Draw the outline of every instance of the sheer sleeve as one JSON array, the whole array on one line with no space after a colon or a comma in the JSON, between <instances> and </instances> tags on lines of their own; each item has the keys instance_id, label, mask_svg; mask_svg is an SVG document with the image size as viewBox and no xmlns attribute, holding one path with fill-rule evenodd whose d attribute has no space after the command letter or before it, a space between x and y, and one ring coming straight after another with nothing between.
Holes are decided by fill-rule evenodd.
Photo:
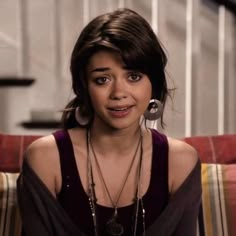
<instances>
[{"instance_id":1,"label":"sheer sleeve","mask_svg":"<svg viewBox=\"0 0 236 236\"><path fill-rule=\"evenodd\" d=\"M199 190L196 194L192 199L190 202L189 200L187 205L186 203L182 216L179 221L173 234L173 236L192 236L196 235L197 229L197 221L200 207L201 201L201 179L199 178L200 179L196 179L196 183L192 186L189 187L195 188Z\"/></svg>"},{"instance_id":2,"label":"sheer sleeve","mask_svg":"<svg viewBox=\"0 0 236 236\"><path fill-rule=\"evenodd\" d=\"M197 220L201 202L201 196L202 192L201 183L201 164L199 160L192 171L178 190L174 193L169 202L167 206L160 216L146 231L146 236L152 236L156 235L161 236L195 236L197 231L196 230Z\"/></svg>"}]
</instances>

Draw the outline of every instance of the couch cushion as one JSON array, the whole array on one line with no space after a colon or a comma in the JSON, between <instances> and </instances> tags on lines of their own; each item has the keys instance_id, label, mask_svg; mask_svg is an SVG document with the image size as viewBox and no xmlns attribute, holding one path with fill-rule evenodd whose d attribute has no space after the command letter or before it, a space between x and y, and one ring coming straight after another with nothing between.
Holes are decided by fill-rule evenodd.
<instances>
[{"instance_id":1,"label":"couch cushion","mask_svg":"<svg viewBox=\"0 0 236 236\"><path fill-rule=\"evenodd\" d=\"M36 139L40 137L38 136L17 135L12 135L0 134L0 171L9 172L15 173L19 171L21 167L23 159L23 156L26 149L29 144Z\"/></svg>"},{"instance_id":2,"label":"couch cushion","mask_svg":"<svg viewBox=\"0 0 236 236\"><path fill-rule=\"evenodd\" d=\"M21 221L19 213L19 210L17 206L16 191L16 180L18 176L17 172L16 174L10 173L0 172L0 235L15 236L16 236L20 235L21 229Z\"/></svg>"},{"instance_id":3,"label":"couch cushion","mask_svg":"<svg viewBox=\"0 0 236 236\"><path fill-rule=\"evenodd\" d=\"M202 164L202 210L199 215L199 229L200 235L204 235L203 232L208 236L217 236L223 235L232 236L236 236L236 224L233 222L236 217L236 164L227 165L213 164ZM0 172L0 235L16 236L20 236L21 227L21 223L16 197L16 181L19 174Z\"/></svg>"},{"instance_id":4,"label":"couch cushion","mask_svg":"<svg viewBox=\"0 0 236 236\"><path fill-rule=\"evenodd\" d=\"M204 225L200 225L200 228L205 231L205 235L210 236L221 236L219 235L236 236L236 224L234 223L236 218L236 164L227 165L213 164L202 164L202 188L203 192L202 197L202 205L203 209L202 214L203 221L205 222ZM201 220L201 214L200 217Z\"/></svg>"},{"instance_id":5,"label":"couch cushion","mask_svg":"<svg viewBox=\"0 0 236 236\"><path fill-rule=\"evenodd\" d=\"M195 147L199 154L200 159L204 163L208 163L229 164L236 164L236 135L230 134L224 134L226 135L207 136L203 136L189 137L182 139L186 142Z\"/></svg>"}]
</instances>

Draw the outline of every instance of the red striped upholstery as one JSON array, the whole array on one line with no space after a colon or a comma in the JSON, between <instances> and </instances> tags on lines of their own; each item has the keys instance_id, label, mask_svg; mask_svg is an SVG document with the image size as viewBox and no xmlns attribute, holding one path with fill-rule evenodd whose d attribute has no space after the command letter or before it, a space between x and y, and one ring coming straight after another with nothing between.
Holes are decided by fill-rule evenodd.
<instances>
[{"instance_id":1,"label":"red striped upholstery","mask_svg":"<svg viewBox=\"0 0 236 236\"><path fill-rule=\"evenodd\" d=\"M29 144L36 139L40 137L38 136L16 135L12 135L0 134L0 171L12 172L13 173L19 172L22 164L24 152Z\"/></svg>"},{"instance_id":2,"label":"red striped upholstery","mask_svg":"<svg viewBox=\"0 0 236 236\"><path fill-rule=\"evenodd\" d=\"M28 145L36 139L40 137L38 136L14 135L0 134L0 235L17 236L21 236L21 221L16 201L16 180L22 164L24 153Z\"/></svg>"},{"instance_id":3,"label":"red striped upholstery","mask_svg":"<svg viewBox=\"0 0 236 236\"><path fill-rule=\"evenodd\" d=\"M199 226L197 235L202 236L218 236L222 235L229 236L236 236L236 224L233 223L236 216L236 135L231 135L208 136L188 137L183 140L196 148L202 163L202 188L203 192L202 197L202 208L199 214Z\"/></svg>"},{"instance_id":4,"label":"red striped upholstery","mask_svg":"<svg viewBox=\"0 0 236 236\"><path fill-rule=\"evenodd\" d=\"M228 135L205 136L201 136L184 138L183 140L196 148L199 154L200 159L204 163L208 163L227 164L231 164L236 163L236 135L230 134L226 134Z\"/></svg>"},{"instance_id":5,"label":"red striped upholstery","mask_svg":"<svg viewBox=\"0 0 236 236\"><path fill-rule=\"evenodd\" d=\"M202 207L199 216L199 225L197 235L215 236L218 235L236 236L236 224L232 224L236 216L236 164L236 135L220 135L218 136L204 136L183 138L183 140L196 148L199 154L201 161L207 164L202 164L202 176L203 198ZM21 222L16 201L16 180L22 164L24 152L29 144L41 136L30 136L10 135L0 134L0 220L0 235L20 236Z\"/></svg>"}]
</instances>

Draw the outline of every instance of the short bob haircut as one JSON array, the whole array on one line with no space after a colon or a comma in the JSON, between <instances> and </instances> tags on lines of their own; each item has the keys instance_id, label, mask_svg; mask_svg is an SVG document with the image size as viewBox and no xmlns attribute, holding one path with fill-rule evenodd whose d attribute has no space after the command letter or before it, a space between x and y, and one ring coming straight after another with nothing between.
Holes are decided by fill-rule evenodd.
<instances>
[{"instance_id":1,"label":"short bob haircut","mask_svg":"<svg viewBox=\"0 0 236 236\"><path fill-rule=\"evenodd\" d=\"M126 8L124 9L119 9L109 13L103 14L93 19L82 31L74 47L71 58L71 63L70 67L72 78L72 86L75 94L75 98L69 102L64 111L62 117L62 124L64 128L72 128L80 125L77 122L75 118L75 108L79 106L81 115L85 117L89 117L90 121L87 126L88 128L91 124L93 119L94 113L88 92L87 83L85 72L89 60L93 54L101 50L109 50L119 54L127 68L146 74L150 79L152 86L152 98L156 98L162 102L163 106L165 105L166 99L169 94L167 87L165 72L165 67L167 62L167 58L163 49L160 43L148 22L144 18L134 11ZM163 127L163 115L160 120Z\"/></svg>"}]
</instances>

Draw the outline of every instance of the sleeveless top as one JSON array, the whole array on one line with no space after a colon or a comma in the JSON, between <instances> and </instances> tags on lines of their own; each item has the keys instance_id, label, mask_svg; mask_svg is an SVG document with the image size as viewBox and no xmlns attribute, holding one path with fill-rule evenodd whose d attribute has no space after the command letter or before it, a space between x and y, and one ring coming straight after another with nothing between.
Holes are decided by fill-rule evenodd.
<instances>
[{"instance_id":1,"label":"sleeveless top","mask_svg":"<svg viewBox=\"0 0 236 236\"><path fill-rule=\"evenodd\" d=\"M59 202L76 226L88 236L94 236L94 229L92 215L87 194L84 190L81 181L76 164L72 143L69 134L67 130L59 130L52 134L55 138L60 156L60 160L62 180L62 185L61 190L57 196ZM169 198L168 181L168 142L166 136L160 133L155 130L151 130L152 134L153 149L152 154L152 163L150 181L147 192L143 195L143 206L145 210L145 225L147 229L159 216L166 206ZM135 203L127 206L118 208L119 221L124 227L124 235L131 235L131 228L133 225L134 217ZM99 231L99 235L105 235L103 227L111 217L114 212L113 208L102 206L96 203L96 214ZM137 227L137 236L143 232L143 222L141 208L140 211Z\"/></svg>"}]
</instances>

